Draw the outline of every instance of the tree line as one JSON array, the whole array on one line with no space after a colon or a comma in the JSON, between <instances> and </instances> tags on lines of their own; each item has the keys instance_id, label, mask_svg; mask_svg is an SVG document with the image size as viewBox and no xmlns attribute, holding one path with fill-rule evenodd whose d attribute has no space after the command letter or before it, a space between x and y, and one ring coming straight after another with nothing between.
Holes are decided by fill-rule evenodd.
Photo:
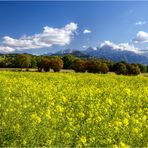
<instances>
[{"instance_id":1,"label":"tree line","mask_svg":"<svg viewBox=\"0 0 148 148\"><path fill-rule=\"evenodd\" d=\"M13 55L1 55L0 58L0 68L22 68L20 69L26 68L26 70L29 70L29 68L37 68L39 72L45 71L46 72L50 71L50 69L53 69L54 72L58 72L62 69L71 69L75 71L76 72L81 72L98 73L102 73L104 74L110 72L114 72L119 75L121 74L124 75L137 75L141 73L145 73L148 72L148 66L136 63L130 64L123 61L119 62L115 62L107 60L101 59L89 58L85 59L76 57L72 55L66 55L61 57L59 56L35 56L27 54L15 54Z\"/></svg>"}]
</instances>

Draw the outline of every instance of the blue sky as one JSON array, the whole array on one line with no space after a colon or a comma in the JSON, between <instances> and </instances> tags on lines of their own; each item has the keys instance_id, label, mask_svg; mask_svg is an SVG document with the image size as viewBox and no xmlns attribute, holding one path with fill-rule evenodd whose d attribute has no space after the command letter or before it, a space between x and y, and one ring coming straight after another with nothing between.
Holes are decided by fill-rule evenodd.
<instances>
[{"instance_id":1,"label":"blue sky","mask_svg":"<svg viewBox=\"0 0 148 148\"><path fill-rule=\"evenodd\" d=\"M17 50L30 51L34 53L40 53L49 52L55 50L69 48L80 49L84 49L90 46L94 47L98 46L106 41L119 45L124 43L132 44L136 48L144 49L148 47L148 2L130 2L126 1L122 2L118 1L114 2L112 1L85 2L81 2L77 1L73 2L68 1L62 2L53 2L49 1L39 2L29 2L0 2L0 51L12 52ZM68 29L70 30L65 29L68 24L75 28ZM37 38L38 39L32 42L32 40ZM44 26L47 26L46 31L45 30ZM60 30L55 31L56 28ZM50 38L53 37L54 41ZM52 27L53 31L50 31ZM26 50L27 47L30 50ZM48 40L47 38L49 34Z\"/></svg>"}]
</instances>

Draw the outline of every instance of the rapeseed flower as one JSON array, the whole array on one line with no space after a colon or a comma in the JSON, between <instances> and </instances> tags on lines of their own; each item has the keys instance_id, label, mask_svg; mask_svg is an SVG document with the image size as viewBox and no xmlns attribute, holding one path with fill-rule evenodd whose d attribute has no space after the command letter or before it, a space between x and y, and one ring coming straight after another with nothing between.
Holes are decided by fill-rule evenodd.
<instances>
[{"instance_id":1,"label":"rapeseed flower","mask_svg":"<svg viewBox=\"0 0 148 148\"><path fill-rule=\"evenodd\" d=\"M38 124L41 122L41 118L35 113L34 112L31 116L31 118L33 122L33 123Z\"/></svg>"},{"instance_id":2,"label":"rapeseed flower","mask_svg":"<svg viewBox=\"0 0 148 148\"><path fill-rule=\"evenodd\" d=\"M85 138L87 137L84 136L80 137L80 141L84 144L86 144L87 139Z\"/></svg>"}]
</instances>

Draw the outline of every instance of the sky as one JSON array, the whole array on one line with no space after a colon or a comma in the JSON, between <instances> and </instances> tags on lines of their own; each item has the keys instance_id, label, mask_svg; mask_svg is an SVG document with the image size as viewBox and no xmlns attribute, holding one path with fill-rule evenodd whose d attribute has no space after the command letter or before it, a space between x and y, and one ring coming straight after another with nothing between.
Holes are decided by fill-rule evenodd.
<instances>
[{"instance_id":1,"label":"sky","mask_svg":"<svg viewBox=\"0 0 148 148\"><path fill-rule=\"evenodd\" d=\"M148 1L142 1L144 2L136 1L137 2L131 1L132 2L126 1L82 1L49 1L37 2L33 1L31 2L27 1L22 2L16 1L8 1L4 2L0 1L0 52L4 53L8 53L20 51L34 53L38 53L42 54L68 48L84 50L91 46L92 47L96 47L108 45L117 48L132 50L148 50Z\"/></svg>"}]
</instances>

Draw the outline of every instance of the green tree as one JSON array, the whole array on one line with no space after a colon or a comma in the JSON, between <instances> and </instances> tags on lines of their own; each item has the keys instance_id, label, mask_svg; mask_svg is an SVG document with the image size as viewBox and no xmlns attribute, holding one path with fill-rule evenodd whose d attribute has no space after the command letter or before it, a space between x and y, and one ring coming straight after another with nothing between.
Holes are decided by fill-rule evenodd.
<instances>
[{"instance_id":1,"label":"green tree","mask_svg":"<svg viewBox=\"0 0 148 148\"><path fill-rule=\"evenodd\" d=\"M51 67L54 71L55 72L59 72L63 67L63 62L61 58L57 57L53 58L51 60Z\"/></svg>"},{"instance_id":2,"label":"green tree","mask_svg":"<svg viewBox=\"0 0 148 148\"><path fill-rule=\"evenodd\" d=\"M141 74L142 73L146 73L147 71L147 67L146 66L141 64L137 64L140 69Z\"/></svg>"},{"instance_id":3,"label":"green tree","mask_svg":"<svg viewBox=\"0 0 148 148\"><path fill-rule=\"evenodd\" d=\"M31 63L30 67L32 68L36 68L37 66L37 61L35 57L31 57Z\"/></svg>"},{"instance_id":4,"label":"green tree","mask_svg":"<svg viewBox=\"0 0 148 148\"><path fill-rule=\"evenodd\" d=\"M128 67L128 71L127 74L130 75L136 75L140 74L140 68L139 67L135 65L130 65L130 64L126 67Z\"/></svg>"},{"instance_id":5,"label":"green tree","mask_svg":"<svg viewBox=\"0 0 148 148\"><path fill-rule=\"evenodd\" d=\"M50 60L48 58L44 57L38 57L36 58L38 70L40 72L42 72L43 69L46 73L47 72L50 70Z\"/></svg>"},{"instance_id":6,"label":"green tree","mask_svg":"<svg viewBox=\"0 0 148 148\"><path fill-rule=\"evenodd\" d=\"M5 58L4 57L0 57L0 68L4 68L6 66L5 62Z\"/></svg>"},{"instance_id":7,"label":"green tree","mask_svg":"<svg viewBox=\"0 0 148 148\"><path fill-rule=\"evenodd\" d=\"M126 75L127 73L127 69L125 64L123 63L116 63L114 66L115 73L119 75L121 74Z\"/></svg>"},{"instance_id":8,"label":"green tree","mask_svg":"<svg viewBox=\"0 0 148 148\"><path fill-rule=\"evenodd\" d=\"M100 66L100 72L104 74L108 73L109 71L109 69L106 63L101 63Z\"/></svg>"},{"instance_id":9,"label":"green tree","mask_svg":"<svg viewBox=\"0 0 148 148\"><path fill-rule=\"evenodd\" d=\"M31 57L29 55L25 54L19 54L21 55L17 55L16 60L19 66L19 67L23 69L23 68L27 68L28 71L28 69L31 64Z\"/></svg>"},{"instance_id":10,"label":"green tree","mask_svg":"<svg viewBox=\"0 0 148 148\"><path fill-rule=\"evenodd\" d=\"M78 59L74 61L73 65L73 69L77 72L85 72L86 70L86 62L80 59Z\"/></svg>"},{"instance_id":11,"label":"green tree","mask_svg":"<svg viewBox=\"0 0 148 148\"><path fill-rule=\"evenodd\" d=\"M36 57L36 61L38 70L40 72L42 72L43 66L42 62L40 61L42 61L42 57L41 56L37 56L39 57Z\"/></svg>"},{"instance_id":12,"label":"green tree","mask_svg":"<svg viewBox=\"0 0 148 148\"><path fill-rule=\"evenodd\" d=\"M43 58L41 61L44 71L47 72L50 70L50 60L47 58Z\"/></svg>"},{"instance_id":13,"label":"green tree","mask_svg":"<svg viewBox=\"0 0 148 148\"><path fill-rule=\"evenodd\" d=\"M91 59L93 60L88 60L87 63L87 71L91 73L100 73L100 61L99 61L95 59Z\"/></svg>"},{"instance_id":14,"label":"green tree","mask_svg":"<svg viewBox=\"0 0 148 148\"><path fill-rule=\"evenodd\" d=\"M65 55L65 57L64 55L62 59L63 61L63 65L64 63L63 68L64 69L72 69L73 67L73 63L75 59L76 58L72 55Z\"/></svg>"}]
</instances>

